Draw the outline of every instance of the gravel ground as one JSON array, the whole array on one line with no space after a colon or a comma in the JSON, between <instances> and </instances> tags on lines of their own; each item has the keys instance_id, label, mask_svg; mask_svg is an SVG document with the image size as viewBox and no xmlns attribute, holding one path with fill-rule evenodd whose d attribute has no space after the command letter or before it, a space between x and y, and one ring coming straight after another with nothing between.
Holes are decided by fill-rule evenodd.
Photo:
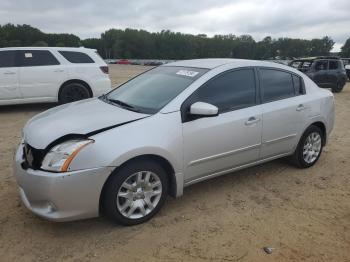
<instances>
[{"instance_id":1,"label":"gravel ground","mask_svg":"<svg viewBox=\"0 0 350 262\"><path fill-rule=\"evenodd\" d=\"M305 170L296 169L283 159L227 175L194 185L185 189L184 196L178 199L169 198L160 213L148 223L132 227L122 227L114 224L102 217L81 221L65 223L48 222L33 215L21 204L15 180L12 175L12 159L13 151L20 139L21 129L30 117L55 105L25 105L0 108L0 261L205 261L350 261L350 88L349 82L343 92L335 95L336 103L336 121L335 128L319 162L312 168ZM145 70L143 66L124 66L111 65L110 72L113 83L118 84ZM272 254L267 254L261 249L265 246L274 247Z\"/></svg>"}]
</instances>

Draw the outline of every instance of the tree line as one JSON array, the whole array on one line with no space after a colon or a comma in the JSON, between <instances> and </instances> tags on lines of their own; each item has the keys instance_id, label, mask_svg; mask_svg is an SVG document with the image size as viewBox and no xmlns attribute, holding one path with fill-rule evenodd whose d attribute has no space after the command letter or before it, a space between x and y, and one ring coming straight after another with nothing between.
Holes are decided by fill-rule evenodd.
<instances>
[{"instance_id":1,"label":"tree line","mask_svg":"<svg viewBox=\"0 0 350 262\"><path fill-rule=\"evenodd\" d=\"M329 55L334 45L334 41L330 37L326 36L322 38L309 40L302 39L284 38L283 37L275 39L269 36L266 37L260 41L255 41L253 37L249 35L243 35L237 36L232 34L224 35L217 35L210 37L204 34L194 35L164 30L160 32L149 32L144 30L128 29L110 29L101 34L101 38L95 38L81 39L77 36L73 34L59 34L45 33L29 25L23 25L5 24L0 27L0 47L21 46L56 46L77 47L82 46L96 49L104 59L113 58L162 59L185 59L211 57L222 57L253 59L284 59L309 56L314 56ZM350 57L350 37L344 45L340 54Z\"/></svg>"}]
</instances>

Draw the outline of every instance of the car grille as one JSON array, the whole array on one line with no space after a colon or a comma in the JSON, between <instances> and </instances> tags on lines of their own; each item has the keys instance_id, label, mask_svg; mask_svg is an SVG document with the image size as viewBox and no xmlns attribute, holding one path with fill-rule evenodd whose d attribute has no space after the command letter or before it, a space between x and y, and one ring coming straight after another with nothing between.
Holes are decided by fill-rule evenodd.
<instances>
[{"instance_id":1,"label":"car grille","mask_svg":"<svg viewBox=\"0 0 350 262\"><path fill-rule=\"evenodd\" d=\"M24 143L23 152L23 154L24 162L22 166L25 168L40 169L43 158L45 153L44 150L36 149L33 147L26 143Z\"/></svg>"}]
</instances>

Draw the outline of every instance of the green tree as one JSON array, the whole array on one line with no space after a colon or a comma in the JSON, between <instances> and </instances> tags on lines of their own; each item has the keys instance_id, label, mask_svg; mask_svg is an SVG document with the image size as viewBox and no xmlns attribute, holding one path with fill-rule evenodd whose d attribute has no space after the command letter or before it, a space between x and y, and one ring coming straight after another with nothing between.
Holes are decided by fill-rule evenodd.
<instances>
[{"instance_id":1,"label":"green tree","mask_svg":"<svg viewBox=\"0 0 350 262\"><path fill-rule=\"evenodd\" d=\"M348 38L345 43L341 48L341 55L342 57L346 57L346 58L350 57L350 38Z\"/></svg>"}]
</instances>

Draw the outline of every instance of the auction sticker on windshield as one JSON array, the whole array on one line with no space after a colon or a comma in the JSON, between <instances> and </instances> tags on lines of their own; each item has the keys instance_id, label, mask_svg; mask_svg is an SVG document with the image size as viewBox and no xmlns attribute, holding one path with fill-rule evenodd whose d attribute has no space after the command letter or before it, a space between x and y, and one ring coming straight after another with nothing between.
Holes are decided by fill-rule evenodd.
<instances>
[{"instance_id":1,"label":"auction sticker on windshield","mask_svg":"<svg viewBox=\"0 0 350 262\"><path fill-rule=\"evenodd\" d=\"M196 76L199 72L187 70L180 70L175 74L179 75L188 76L188 77L192 77Z\"/></svg>"}]
</instances>

